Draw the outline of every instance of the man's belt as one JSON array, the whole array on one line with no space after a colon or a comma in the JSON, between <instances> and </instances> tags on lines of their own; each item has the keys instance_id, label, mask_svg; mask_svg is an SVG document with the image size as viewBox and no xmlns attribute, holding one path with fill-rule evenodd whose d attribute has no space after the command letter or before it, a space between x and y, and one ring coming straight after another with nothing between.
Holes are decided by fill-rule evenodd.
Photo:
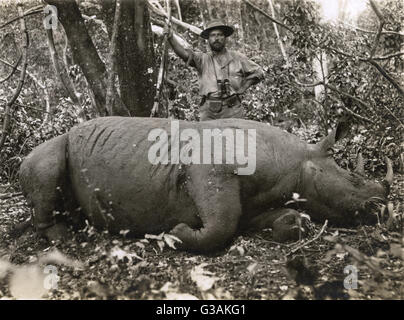
<instances>
[{"instance_id":1,"label":"man's belt","mask_svg":"<svg viewBox=\"0 0 404 320\"><path fill-rule=\"evenodd\" d=\"M236 95L236 94L226 98L220 98L206 97L206 101L219 103L223 106L233 107L234 106L240 104L241 101L238 95Z\"/></svg>"}]
</instances>

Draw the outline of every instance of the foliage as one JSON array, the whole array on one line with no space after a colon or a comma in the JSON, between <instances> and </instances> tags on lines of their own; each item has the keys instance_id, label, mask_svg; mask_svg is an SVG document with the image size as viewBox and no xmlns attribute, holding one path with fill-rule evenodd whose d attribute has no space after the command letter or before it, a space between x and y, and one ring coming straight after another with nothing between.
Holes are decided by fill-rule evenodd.
<instances>
[{"instance_id":1,"label":"foliage","mask_svg":"<svg viewBox=\"0 0 404 320\"><path fill-rule=\"evenodd\" d=\"M73 125L77 123L77 115L72 112L67 99L61 99L60 103L56 106L50 121L45 123L42 122L38 115L31 112L27 112L26 108L18 107L14 110L13 117L14 121L11 131L12 132L3 148L0 158L0 162L2 163L0 175L0 181L12 183L16 181L18 173L18 169L25 155L36 146L54 137L62 134L68 131ZM26 107L34 106L31 104Z\"/></svg>"},{"instance_id":2,"label":"foliage","mask_svg":"<svg viewBox=\"0 0 404 320\"><path fill-rule=\"evenodd\" d=\"M29 213L22 198L13 198L0 201L0 296L10 299L34 297L54 300L65 299L73 300L84 299L262 299L400 299L404 284L402 280L403 262L402 234L393 229L389 231L386 224L371 227L362 226L357 230L325 228L323 235L313 241L319 233L320 225L298 242L280 244L273 241L271 228L254 235L239 237L227 248L215 255L197 255L172 249L166 246L161 250L163 235L138 240L97 231L89 226L75 233L66 241L50 244L36 237L32 230L18 239L11 238L7 230L18 221L24 220ZM43 266L52 263L57 269L57 288L45 291L42 285L44 279ZM358 269L358 289L345 290L343 283L346 276L344 268L351 265ZM402 228L403 213L397 218L398 228ZM399 192L404 182L395 188L392 192Z\"/></svg>"}]
</instances>

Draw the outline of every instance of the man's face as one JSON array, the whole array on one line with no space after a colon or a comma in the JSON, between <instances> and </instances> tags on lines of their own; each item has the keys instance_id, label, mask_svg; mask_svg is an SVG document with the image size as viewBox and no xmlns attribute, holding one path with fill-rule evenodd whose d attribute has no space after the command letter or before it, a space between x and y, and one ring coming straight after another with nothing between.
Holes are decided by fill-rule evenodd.
<instances>
[{"instance_id":1,"label":"man's face","mask_svg":"<svg viewBox=\"0 0 404 320\"><path fill-rule=\"evenodd\" d=\"M226 39L226 38L222 30L220 29L213 29L209 34L208 42L212 51L220 52L225 47Z\"/></svg>"}]
</instances>

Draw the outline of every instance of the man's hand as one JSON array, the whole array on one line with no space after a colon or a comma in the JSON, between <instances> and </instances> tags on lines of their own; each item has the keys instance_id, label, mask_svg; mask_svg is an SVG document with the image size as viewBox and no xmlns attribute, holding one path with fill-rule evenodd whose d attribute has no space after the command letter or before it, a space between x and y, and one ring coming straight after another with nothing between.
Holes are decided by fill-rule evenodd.
<instances>
[{"instance_id":1,"label":"man's hand","mask_svg":"<svg viewBox=\"0 0 404 320\"><path fill-rule=\"evenodd\" d=\"M167 35L167 39L171 39L173 36L173 31L170 25L166 24L165 25L163 31L163 36Z\"/></svg>"},{"instance_id":2,"label":"man's hand","mask_svg":"<svg viewBox=\"0 0 404 320\"><path fill-rule=\"evenodd\" d=\"M188 59L190 54L189 53L177 39L177 37L174 37L174 32L172 28L166 22L163 29L163 36L167 36L167 40L168 39L171 46L175 53L180 57L181 57L186 63Z\"/></svg>"}]
</instances>

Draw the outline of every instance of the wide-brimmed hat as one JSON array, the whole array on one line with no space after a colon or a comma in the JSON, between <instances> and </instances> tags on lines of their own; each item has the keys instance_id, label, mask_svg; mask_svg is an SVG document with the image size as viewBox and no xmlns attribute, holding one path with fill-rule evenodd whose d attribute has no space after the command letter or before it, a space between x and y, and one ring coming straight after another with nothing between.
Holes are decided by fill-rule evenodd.
<instances>
[{"instance_id":1,"label":"wide-brimmed hat","mask_svg":"<svg viewBox=\"0 0 404 320\"><path fill-rule=\"evenodd\" d=\"M223 30L225 37L228 37L233 34L234 30L232 27L226 25L222 20L218 19L217 20L213 20L207 24L206 29L201 32L200 36L205 39L208 39L209 37L209 33L214 29L219 29Z\"/></svg>"}]
</instances>

